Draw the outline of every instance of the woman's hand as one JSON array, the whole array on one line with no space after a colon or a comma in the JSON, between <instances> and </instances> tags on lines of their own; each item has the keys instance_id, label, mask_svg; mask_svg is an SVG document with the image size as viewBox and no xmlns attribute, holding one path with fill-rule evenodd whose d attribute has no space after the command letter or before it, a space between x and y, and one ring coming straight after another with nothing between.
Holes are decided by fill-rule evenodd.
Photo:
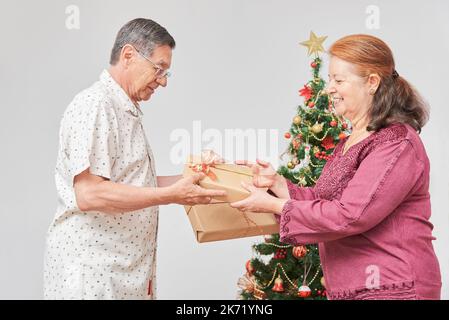
<instances>
[{"instance_id":1,"label":"woman's hand","mask_svg":"<svg viewBox=\"0 0 449 320\"><path fill-rule=\"evenodd\" d=\"M282 199L274 197L268 194L264 189L258 188L252 185L242 182L242 187L249 191L250 193L249 197L237 202L231 203L230 206L244 212L262 212L278 214L280 215L286 202L289 200L287 199Z\"/></svg>"},{"instance_id":2,"label":"woman's hand","mask_svg":"<svg viewBox=\"0 0 449 320\"><path fill-rule=\"evenodd\" d=\"M253 177L253 185L258 188L267 188L269 189L280 198L289 198L289 194L287 184L285 178L279 175L271 164L267 162L257 159L255 163L251 163L246 160L238 160L234 162L239 165L244 165L252 169Z\"/></svg>"}]
</instances>

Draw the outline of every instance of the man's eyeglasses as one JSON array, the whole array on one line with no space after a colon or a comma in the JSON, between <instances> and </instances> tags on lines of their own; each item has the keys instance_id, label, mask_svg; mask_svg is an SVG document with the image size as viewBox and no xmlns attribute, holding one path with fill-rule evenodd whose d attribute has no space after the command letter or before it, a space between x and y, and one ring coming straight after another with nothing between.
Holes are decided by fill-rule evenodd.
<instances>
[{"instance_id":1,"label":"man's eyeglasses","mask_svg":"<svg viewBox=\"0 0 449 320\"><path fill-rule=\"evenodd\" d=\"M150 62L155 70L155 75L157 79L166 78L170 77L172 73L167 70L162 68L153 62L133 46L131 45L139 54L141 56L146 60Z\"/></svg>"}]
</instances>

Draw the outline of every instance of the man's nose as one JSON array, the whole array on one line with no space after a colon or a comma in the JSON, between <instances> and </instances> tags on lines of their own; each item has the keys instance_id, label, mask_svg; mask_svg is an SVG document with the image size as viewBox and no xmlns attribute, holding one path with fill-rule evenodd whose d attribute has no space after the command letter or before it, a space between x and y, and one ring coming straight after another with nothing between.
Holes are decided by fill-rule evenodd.
<instances>
[{"instance_id":1,"label":"man's nose","mask_svg":"<svg viewBox=\"0 0 449 320\"><path fill-rule=\"evenodd\" d=\"M163 87L166 87L167 83L167 77L163 76L165 77L158 78L157 81L158 84Z\"/></svg>"}]
</instances>

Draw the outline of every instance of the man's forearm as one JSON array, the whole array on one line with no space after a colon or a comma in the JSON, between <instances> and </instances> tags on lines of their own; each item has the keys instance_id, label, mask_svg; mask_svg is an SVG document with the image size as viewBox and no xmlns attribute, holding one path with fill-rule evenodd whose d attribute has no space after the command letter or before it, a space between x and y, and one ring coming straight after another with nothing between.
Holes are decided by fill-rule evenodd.
<instances>
[{"instance_id":1,"label":"man's forearm","mask_svg":"<svg viewBox=\"0 0 449 320\"><path fill-rule=\"evenodd\" d=\"M110 213L128 212L158 205L162 205L172 203L174 199L173 195L167 187L154 188L146 187L139 187L111 182L112 181L103 181L88 188L86 188L80 198L78 204L81 210L88 211L98 211Z\"/></svg>"},{"instance_id":2,"label":"man's forearm","mask_svg":"<svg viewBox=\"0 0 449 320\"><path fill-rule=\"evenodd\" d=\"M158 176L157 179L157 183L158 187L167 187L175 183L181 179L182 179L182 175L176 175L172 176Z\"/></svg>"}]
</instances>

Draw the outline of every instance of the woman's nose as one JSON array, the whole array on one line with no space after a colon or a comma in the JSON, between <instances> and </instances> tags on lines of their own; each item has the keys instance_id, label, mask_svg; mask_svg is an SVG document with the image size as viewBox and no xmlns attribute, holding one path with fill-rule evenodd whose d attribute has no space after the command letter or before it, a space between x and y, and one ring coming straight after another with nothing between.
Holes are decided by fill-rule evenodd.
<instances>
[{"instance_id":1,"label":"woman's nose","mask_svg":"<svg viewBox=\"0 0 449 320\"><path fill-rule=\"evenodd\" d=\"M327 84L329 85L325 87L324 90L327 94L332 94L336 92L335 87L331 85Z\"/></svg>"}]
</instances>

